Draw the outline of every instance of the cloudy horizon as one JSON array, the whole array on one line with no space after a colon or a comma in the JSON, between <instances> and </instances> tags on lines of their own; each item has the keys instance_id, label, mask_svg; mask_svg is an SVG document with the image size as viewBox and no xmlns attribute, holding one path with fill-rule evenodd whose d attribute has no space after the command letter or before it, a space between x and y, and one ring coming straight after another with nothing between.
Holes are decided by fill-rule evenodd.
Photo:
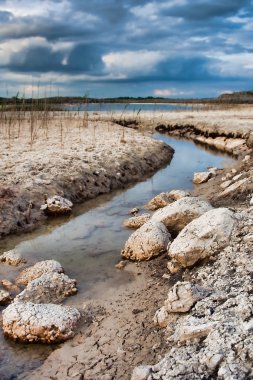
<instances>
[{"instance_id":1,"label":"cloudy horizon","mask_svg":"<svg viewBox=\"0 0 253 380\"><path fill-rule=\"evenodd\" d=\"M253 89L253 0L162 0L158 1L138 0L95 0L88 2L80 0L0 0L0 96L13 96L18 93L22 96L88 96L92 97L149 96L182 98L201 97L213 97L225 92Z\"/></svg>"}]
</instances>

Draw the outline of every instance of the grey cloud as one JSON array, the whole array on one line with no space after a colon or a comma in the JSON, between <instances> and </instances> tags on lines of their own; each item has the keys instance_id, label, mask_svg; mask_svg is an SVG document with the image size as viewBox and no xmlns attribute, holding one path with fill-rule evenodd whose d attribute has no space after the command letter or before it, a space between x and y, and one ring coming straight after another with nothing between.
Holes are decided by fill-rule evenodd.
<instances>
[{"instance_id":1,"label":"grey cloud","mask_svg":"<svg viewBox=\"0 0 253 380\"><path fill-rule=\"evenodd\" d=\"M62 53L57 52L53 52L50 48L44 47L32 47L24 50L20 53L15 53L17 54L12 55L10 64L8 66L10 70L21 72L38 72L57 71L61 68L62 64L63 57Z\"/></svg>"},{"instance_id":2,"label":"grey cloud","mask_svg":"<svg viewBox=\"0 0 253 380\"><path fill-rule=\"evenodd\" d=\"M13 16L11 12L5 11L0 11L0 22L4 22L4 23L9 21Z\"/></svg>"},{"instance_id":3,"label":"grey cloud","mask_svg":"<svg viewBox=\"0 0 253 380\"><path fill-rule=\"evenodd\" d=\"M176 6L168 10L168 14L172 16L181 17L185 19L192 20L207 20L214 17L222 17L231 15L236 13L242 8L251 4L251 0L222 0L224 1L216 0L193 0L189 1L187 2L189 3Z\"/></svg>"}]
</instances>

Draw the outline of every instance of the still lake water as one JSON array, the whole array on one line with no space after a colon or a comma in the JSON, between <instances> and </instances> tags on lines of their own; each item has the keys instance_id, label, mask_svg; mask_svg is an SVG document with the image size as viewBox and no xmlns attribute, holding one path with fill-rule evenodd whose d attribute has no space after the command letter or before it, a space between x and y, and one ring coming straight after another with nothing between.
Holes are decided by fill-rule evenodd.
<instances>
[{"instance_id":1,"label":"still lake water","mask_svg":"<svg viewBox=\"0 0 253 380\"><path fill-rule=\"evenodd\" d=\"M133 112L133 114L144 111L164 111L185 110L189 110L193 109L197 107L200 108L204 108L204 105L179 104L159 103L86 103L88 104L72 105L65 105L64 110L72 111L76 111L101 112L107 112L111 113L116 112Z\"/></svg>"},{"instance_id":2,"label":"still lake water","mask_svg":"<svg viewBox=\"0 0 253 380\"><path fill-rule=\"evenodd\" d=\"M126 240L133 231L121 227L123 220L128 217L128 210L137 206L141 208L154 196L161 192L173 189L193 189L192 179L194 171L204 171L208 166L223 167L232 163L233 159L225 155L204 148L189 141L177 140L163 134L155 133L154 138L162 140L175 149L175 154L170 164L160 170L152 176L124 190L115 191L111 194L103 195L93 200L88 201L76 207L71 216L53 220L46 225L43 229L22 237L12 237L2 241L0 245L1 251L15 247L31 262L36 262L40 260L53 258L59 261L65 269L66 274L77 280L78 288L78 294L67 299L66 304L78 306L92 299L101 297L101 286L105 289L122 285L131 280L130 275L123 271L118 271L113 267L120 259L120 252ZM27 371L38 366L44 358L52 351L51 347L40 345L23 345L6 340L3 336L0 336L0 380L15 379L23 371ZM0 278L14 279L17 273L17 269L0 266Z\"/></svg>"}]
</instances>

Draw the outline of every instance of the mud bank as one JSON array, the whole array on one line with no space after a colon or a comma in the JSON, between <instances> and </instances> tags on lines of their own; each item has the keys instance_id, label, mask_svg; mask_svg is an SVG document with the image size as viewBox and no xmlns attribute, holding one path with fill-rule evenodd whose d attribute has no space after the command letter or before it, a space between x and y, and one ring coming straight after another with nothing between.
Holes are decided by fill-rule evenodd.
<instances>
[{"instance_id":1,"label":"mud bank","mask_svg":"<svg viewBox=\"0 0 253 380\"><path fill-rule=\"evenodd\" d=\"M156 141L133 130L125 130L111 122L91 121L84 125L82 116L73 114L67 118L63 112L53 116L43 124L43 120L38 121L37 129L31 134L31 126L28 117L23 120L21 126L17 123L12 125L12 130L8 131L4 128L0 130L2 144L0 170L0 238L8 234L29 231L39 224L45 217L39 208L44 202L44 196L61 195L76 203L92 198L118 188L124 188L128 183L137 181L149 175L170 161L173 155L173 150L164 143Z\"/></svg>"},{"instance_id":2,"label":"mud bank","mask_svg":"<svg viewBox=\"0 0 253 380\"><path fill-rule=\"evenodd\" d=\"M230 206L237 214L240 221L228 247L220 251L216 256L193 267L172 275L168 271L167 266L168 258L166 254L148 263L130 263L124 268L133 275L134 281L123 287L104 294L104 302L94 300L86 306L87 317L76 337L49 356L41 368L28 375L24 374L23 379L42 379L47 378L62 379L130 379L135 365L147 364L145 376L133 378L150 380L159 379L197 379L201 378L220 379L245 379L252 378L251 365L253 354L253 341L251 323L253 315L252 308L252 276L251 253L253 248L252 209L249 205L253 190L252 150L244 145L236 154L249 156L238 162L235 167L220 170L217 175L205 184L196 186L194 194L210 201L213 206ZM207 296L201 300L186 314L175 313L167 319L167 329L161 328L154 323L153 318L158 307L162 307L167 294L177 281L187 281L201 286L207 290ZM176 331L180 333L180 325L193 332L188 340L178 340ZM228 186L234 185L243 179L242 185L233 187L231 191L224 193L224 182L231 181ZM204 331L211 334L209 338L204 335L194 334L196 327L205 327Z\"/></svg>"},{"instance_id":3,"label":"mud bank","mask_svg":"<svg viewBox=\"0 0 253 380\"><path fill-rule=\"evenodd\" d=\"M247 151L247 141L252 141L253 119L253 107L236 107L226 110L201 110L165 112L140 112L136 118L131 113L126 113L123 119L118 115L114 115L114 121L122 125L137 129L144 129L148 128L154 131L165 132L175 137L189 139L216 149L225 152L238 156Z\"/></svg>"}]
</instances>

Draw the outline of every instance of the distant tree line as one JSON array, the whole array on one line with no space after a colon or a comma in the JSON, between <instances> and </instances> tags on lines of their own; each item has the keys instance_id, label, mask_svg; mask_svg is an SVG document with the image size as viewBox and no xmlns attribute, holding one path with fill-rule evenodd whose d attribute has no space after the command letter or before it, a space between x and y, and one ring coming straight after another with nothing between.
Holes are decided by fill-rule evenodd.
<instances>
[{"instance_id":1,"label":"distant tree line","mask_svg":"<svg viewBox=\"0 0 253 380\"><path fill-rule=\"evenodd\" d=\"M19 94L10 98L0 97L0 106L9 105L14 105L18 109L22 107L22 109L33 106L36 109L42 109L47 105L47 109L51 105L55 109L63 105L80 105L92 103L97 103L101 104L106 103L155 103L167 103L196 104L203 103L210 104L253 104L253 91L242 91L240 92L236 92L223 94L215 98L193 98L189 99L175 98L166 98L149 96L147 97L125 97L103 98L93 98L85 96L63 96L39 98L25 98L19 97Z\"/></svg>"}]
</instances>

